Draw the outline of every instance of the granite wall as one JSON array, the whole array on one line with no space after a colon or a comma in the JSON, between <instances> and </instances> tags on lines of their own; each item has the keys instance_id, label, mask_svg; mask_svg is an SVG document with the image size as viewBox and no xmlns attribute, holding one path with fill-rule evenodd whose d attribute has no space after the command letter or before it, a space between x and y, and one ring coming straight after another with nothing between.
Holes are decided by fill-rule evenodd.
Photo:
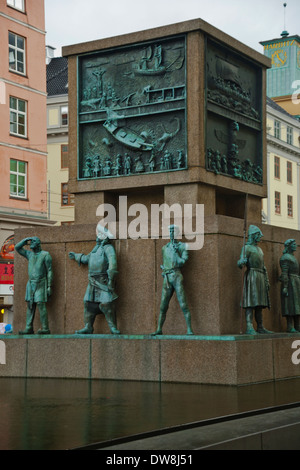
<instances>
[{"instance_id":1,"label":"granite wall","mask_svg":"<svg viewBox=\"0 0 300 470\"><path fill-rule=\"evenodd\" d=\"M242 283L242 272L237 266L243 243L243 220L226 216L217 215L205 217L205 227L204 244L202 249L189 251L189 260L182 269L187 297L191 312L194 333L198 335L236 335L245 329L243 313L239 307L240 303ZM79 266L67 256L70 251L89 253L95 244L96 232L96 224L77 225L48 228L20 229L16 231L16 243L27 236L39 236L44 250L49 251L53 260L54 279L52 296L47 305L51 334L72 334L83 326L83 299L88 280L88 271L86 266ZM162 261L161 248L168 241L161 239L114 240L118 263L118 271L116 290L119 296L116 305L118 326L122 334L139 335L154 332L157 326L162 284L161 266ZM280 273L279 260L283 250L284 240L294 237L299 245L300 241L299 232L266 225L261 225L264 236L260 245L264 252L270 283L271 310L264 310L265 326L275 332L285 332L285 321L281 319L280 300L280 284L278 280ZM16 253L15 266L14 333L24 328L26 315L25 290L27 279L27 261ZM167 335L184 335L186 331L184 318L175 295L171 301L163 332ZM94 334L105 334L110 332L102 314L97 316ZM39 315L37 311L35 322L35 330L39 329Z\"/></svg>"}]
</instances>

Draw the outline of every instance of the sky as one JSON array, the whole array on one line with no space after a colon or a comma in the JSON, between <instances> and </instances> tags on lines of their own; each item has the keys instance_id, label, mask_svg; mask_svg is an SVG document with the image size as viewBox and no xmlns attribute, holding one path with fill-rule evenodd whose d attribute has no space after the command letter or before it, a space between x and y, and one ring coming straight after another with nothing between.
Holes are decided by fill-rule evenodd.
<instances>
[{"instance_id":1,"label":"sky","mask_svg":"<svg viewBox=\"0 0 300 470\"><path fill-rule=\"evenodd\" d=\"M263 48L260 41L278 38L283 30L287 30L291 36L296 34L300 35L300 0L288 0L284 2L280 0L45 0L46 44L56 48L55 56L61 56L61 47L129 33L180 22L192 19L200 18L259 52L263 53Z\"/></svg>"}]
</instances>

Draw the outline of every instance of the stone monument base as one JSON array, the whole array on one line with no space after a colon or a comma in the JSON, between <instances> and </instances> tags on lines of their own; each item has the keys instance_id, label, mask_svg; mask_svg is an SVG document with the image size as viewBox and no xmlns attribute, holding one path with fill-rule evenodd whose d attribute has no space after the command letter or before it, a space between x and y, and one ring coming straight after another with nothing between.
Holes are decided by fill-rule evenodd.
<instances>
[{"instance_id":1,"label":"stone monument base","mask_svg":"<svg viewBox=\"0 0 300 470\"><path fill-rule=\"evenodd\" d=\"M15 335L0 335L0 342L5 344L5 364L0 364L0 377L45 378L63 378L125 380L228 385L242 385L300 377L300 365L292 363L292 356L297 349L292 348L294 341L300 340L300 334L277 334L253 336L248 335L200 336L169 336L165 335L154 337L147 335L52 335L46 336L30 335L22 337Z\"/></svg>"}]
</instances>

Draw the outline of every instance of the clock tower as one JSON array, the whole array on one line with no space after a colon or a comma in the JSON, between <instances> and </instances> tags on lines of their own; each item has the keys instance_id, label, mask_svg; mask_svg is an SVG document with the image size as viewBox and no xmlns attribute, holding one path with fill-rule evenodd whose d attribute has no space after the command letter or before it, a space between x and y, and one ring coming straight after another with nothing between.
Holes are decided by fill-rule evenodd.
<instances>
[{"instance_id":1,"label":"clock tower","mask_svg":"<svg viewBox=\"0 0 300 470\"><path fill-rule=\"evenodd\" d=\"M271 59L272 67L267 72L267 96L271 98L290 114L300 117L300 35L290 36L287 31L283 31L280 38L260 42L264 48L264 54Z\"/></svg>"}]
</instances>

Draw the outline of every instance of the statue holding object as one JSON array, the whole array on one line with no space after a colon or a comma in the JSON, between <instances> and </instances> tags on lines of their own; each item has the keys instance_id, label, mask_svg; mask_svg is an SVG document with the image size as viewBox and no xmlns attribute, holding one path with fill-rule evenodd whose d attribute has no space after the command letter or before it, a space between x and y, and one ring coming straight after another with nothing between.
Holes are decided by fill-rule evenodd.
<instances>
[{"instance_id":1,"label":"statue holding object","mask_svg":"<svg viewBox=\"0 0 300 470\"><path fill-rule=\"evenodd\" d=\"M163 283L161 299L160 311L157 331L152 335L162 335L162 328L165 321L169 303L174 292L176 292L177 298L184 315L187 327L187 335L193 335L191 324L191 315L187 303L183 283L183 276L180 269L188 259L188 253L185 244L176 240L176 236L178 231L178 227L174 225L169 226L170 238L170 242L162 248L163 260L163 264L161 267L163 271L162 274L164 279Z\"/></svg>"},{"instance_id":2,"label":"statue holding object","mask_svg":"<svg viewBox=\"0 0 300 470\"><path fill-rule=\"evenodd\" d=\"M242 301L242 306L245 310L246 322L246 334L272 333L263 327L263 317L262 310L265 308L270 308L269 291L269 283L267 271L264 262L264 254L260 247L257 246L263 235L260 229L254 225L250 225L248 231L248 240L244 246L239 260L238 261L238 267L242 269L245 265L247 269L244 278ZM257 332L253 326L253 312L255 312L255 318L257 325Z\"/></svg>"},{"instance_id":3,"label":"statue holding object","mask_svg":"<svg viewBox=\"0 0 300 470\"><path fill-rule=\"evenodd\" d=\"M84 328L75 332L78 334L92 334L94 330L94 324L97 314L103 313L109 326L110 330L112 334L120 334L115 322L115 301L118 297L115 292L114 287L114 282L117 271L117 262L115 250L110 241L113 236L107 229L100 224L97 225L97 243L93 250L87 255L71 252L69 254L69 258L78 262L79 266L82 264L88 265L88 279L89 281L84 298Z\"/></svg>"}]
</instances>

